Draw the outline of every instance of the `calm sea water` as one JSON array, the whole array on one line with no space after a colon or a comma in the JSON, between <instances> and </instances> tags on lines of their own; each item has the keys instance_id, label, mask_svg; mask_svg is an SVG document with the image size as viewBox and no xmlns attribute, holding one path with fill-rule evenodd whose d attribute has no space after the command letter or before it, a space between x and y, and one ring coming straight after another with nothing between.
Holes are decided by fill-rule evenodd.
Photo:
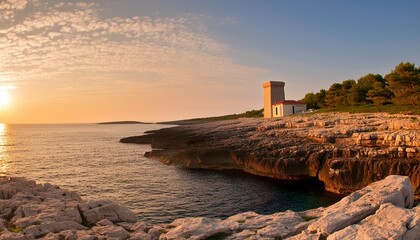
<instances>
[{"instance_id":1,"label":"calm sea water","mask_svg":"<svg viewBox=\"0 0 420 240\"><path fill-rule=\"evenodd\" d=\"M0 125L0 175L21 176L41 182L49 182L78 192L85 199L111 199L128 207L138 215L139 219L153 223L169 222L180 217L203 216L223 218L240 212L251 211L268 214L289 209L297 211L329 205L337 201L336 197L328 196L314 186L302 184L292 185L271 179L259 177L237 171L211 171L187 169L164 165L158 161L143 157L144 152L150 150L150 145L119 144L119 139L123 137L142 134L146 131L166 127L161 125L117 125L74 124L70 125Z\"/></svg>"}]
</instances>

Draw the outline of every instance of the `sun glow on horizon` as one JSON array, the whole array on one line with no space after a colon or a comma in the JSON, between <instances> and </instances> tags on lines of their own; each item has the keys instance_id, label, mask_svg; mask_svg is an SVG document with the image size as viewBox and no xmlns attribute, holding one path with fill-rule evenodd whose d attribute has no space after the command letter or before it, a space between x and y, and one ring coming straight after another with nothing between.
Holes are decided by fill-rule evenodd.
<instances>
[{"instance_id":1,"label":"sun glow on horizon","mask_svg":"<svg viewBox=\"0 0 420 240\"><path fill-rule=\"evenodd\" d=\"M7 88L0 88L0 106L1 108L9 106L11 101L11 97L9 92Z\"/></svg>"},{"instance_id":2,"label":"sun glow on horizon","mask_svg":"<svg viewBox=\"0 0 420 240\"><path fill-rule=\"evenodd\" d=\"M16 87L12 85L0 85L0 108L5 108L9 106L11 102L12 98L10 92L11 91L15 89L16 89Z\"/></svg>"}]
</instances>

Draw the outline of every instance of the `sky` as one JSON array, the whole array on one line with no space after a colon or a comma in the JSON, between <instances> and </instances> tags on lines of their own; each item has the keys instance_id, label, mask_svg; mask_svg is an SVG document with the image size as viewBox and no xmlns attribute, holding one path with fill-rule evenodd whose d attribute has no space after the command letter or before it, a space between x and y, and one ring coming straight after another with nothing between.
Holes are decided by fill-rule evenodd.
<instances>
[{"instance_id":1,"label":"sky","mask_svg":"<svg viewBox=\"0 0 420 240\"><path fill-rule=\"evenodd\" d=\"M306 93L327 89L332 83L350 79L357 79L368 73L388 74L399 62L407 61L420 65L420 1L357 0L351 1L321 0L140 0L96 0L92 1L70 0L0 0L0 123L76 123L127 120L150 121L161 121L230 114L263 108L263 92L262 83L266 81L285 81L286 99L302 99Z\"/></svg>"}]
</instances>

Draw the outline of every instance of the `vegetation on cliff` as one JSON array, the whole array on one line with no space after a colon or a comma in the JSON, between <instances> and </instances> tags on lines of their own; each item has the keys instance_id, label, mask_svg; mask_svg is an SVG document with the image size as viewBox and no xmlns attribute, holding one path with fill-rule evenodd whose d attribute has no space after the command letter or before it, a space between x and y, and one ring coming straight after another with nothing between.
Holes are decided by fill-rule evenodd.
<instances>
[{"instance_id":1,"label":"vegetation on cliff","mask_svg":"<svg viewBox=\"0 0 420 240\"><path fill-rule=\"evenodd\" d=\"M319 109L323 111L332 111L367 112L375 112L382 111L394 113L399 113L401 112L415 114L420 114L420 67L416 67L414 63L402 62L389 73L384 76L377 74L370 73L360 78L356 81L352 79L343 81L342 83L333 83L328 90L322 89L316 93L307 93L302 101L306 103L308 108Z\"/></svg>"},{"instance_id":2,"label":"vegetation on cliff","mask_svg":"<svg viewBox=\"0 0 420 240\"><path fill-rule=\"evenodd\" d=\"M254 110L243 112L245 113L227 115L221 116L211 117L201 118L197 118L182 120L171 121L165 122L160 122L160 124L171 124L180 125L191 124L208 122L226 120L230 120L242 118L256 118L263 117L263 109L258 109L260 110Z\"/></svg>"}]
</instances>

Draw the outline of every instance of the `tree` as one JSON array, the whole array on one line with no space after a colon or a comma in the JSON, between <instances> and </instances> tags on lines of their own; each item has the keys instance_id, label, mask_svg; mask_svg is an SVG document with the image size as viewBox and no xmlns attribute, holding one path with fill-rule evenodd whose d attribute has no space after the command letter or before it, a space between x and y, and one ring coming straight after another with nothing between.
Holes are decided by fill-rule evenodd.
<instances>
[{"instance_id":1,"label":"tree","mask_svg":"<svg viewBox=\"0 0 420 240\"><path fill-rule=\"evenodd\" d=\"M367 96L367 100L368 100L377 105L383 105L392 103L392 99L394 96L393 92L388 89L385 83L379 81L374 83L374 88L368 91Z\"/></svg>"},{"instance_id":2,"label":"tree","mask_svg":"<svg viewBox=\"0 0 420 240\"><path fill-rule=\"evenodd\" d=\"M325 107L326 90L325 89L321 89L320 92L316 93L317 94L311 93L307 93L303 99L301 101L307 104L307 108L310 109L318 109L322 107Z\"/></svg>"},{"instance_id":3,"label":"tree","mask_svg":"<svg viewBox=\"0 0 420 240\"><path fill-rule=\"evenodd\" d=\"M303 99L301 100L305 103L306 103L308 109L319 109L318 101L315 94L313 93L307 93Z\"/></svg>"},{"instance_id":4,"label":"tree","mask_svg":"<svg viewBox=\"0 0 420 240\"><path fill-rule=\"evenodd\" d=\"M420 68L416 68L415 64L407 62L401 62L392 72L385 76L385 78L389 85L389 89L392 91L395 96L393 100L394 103L401 104L416 105L416 106L420 105Z\"/></svg>"},{"instance_id":5,"label":"tree","mask_svg":"<svg viewBox=\"0 0 420 240\"><path fill-rule=\"evenodd\" d=\"M330 107L334 107L342 105L343 100L342 93L342 85L339 83L335 83L331 85L326 94L326 106Z\"/></svg>"},{"instance_id":6,"label":"tree","mask_svg":"<svg viewBox=\"0 0 420 240\"><path fill-rule=\"evenodd\" d=\"M378 74L374 74L370 73L360 78L352 90L352 104L369 104L374 102L372 100L367 98L367 95L370 90L374 89L376 83L378 83L378 89L380 85L381 86L385 86L385 80L382 76Z\"/></svg>"},{"instance_id":7,"label":"tree","mask_svg":"<svg viewBox=\"0 0 420 240\"><path fill-rule=\"evenodd\" d=\"M325 89L321 89L320 92L316 93L317 105L318 103L319 108L327 106L326 105L326 95L327 91Z\"/></svg>"},{"instance_id":8,"label":"tree","mask_svg":"<svg viewBox=\"0 0 420 240\"><path fill-rule=\"evenodd\" d=\"M341 105L349 106L352 105L352 88L353 90L356 84L356 81L354 80L346 80L342 82L342 91L341 89L342 95L342 103Z\"/></svg>"},{"instance_id":9,"label":"tree","mask_svg":"<svg viewBox=\"0 0 420 240\"><path fill-rule=\"evenodd\" d=\"M329 89L326 93L326 106L331 107L343 106L347 106L351 105L351 95L352 89L356 83L354 80L346 80L341 83L335 83L331 85Z\"/></svg>"}]
</instances>

